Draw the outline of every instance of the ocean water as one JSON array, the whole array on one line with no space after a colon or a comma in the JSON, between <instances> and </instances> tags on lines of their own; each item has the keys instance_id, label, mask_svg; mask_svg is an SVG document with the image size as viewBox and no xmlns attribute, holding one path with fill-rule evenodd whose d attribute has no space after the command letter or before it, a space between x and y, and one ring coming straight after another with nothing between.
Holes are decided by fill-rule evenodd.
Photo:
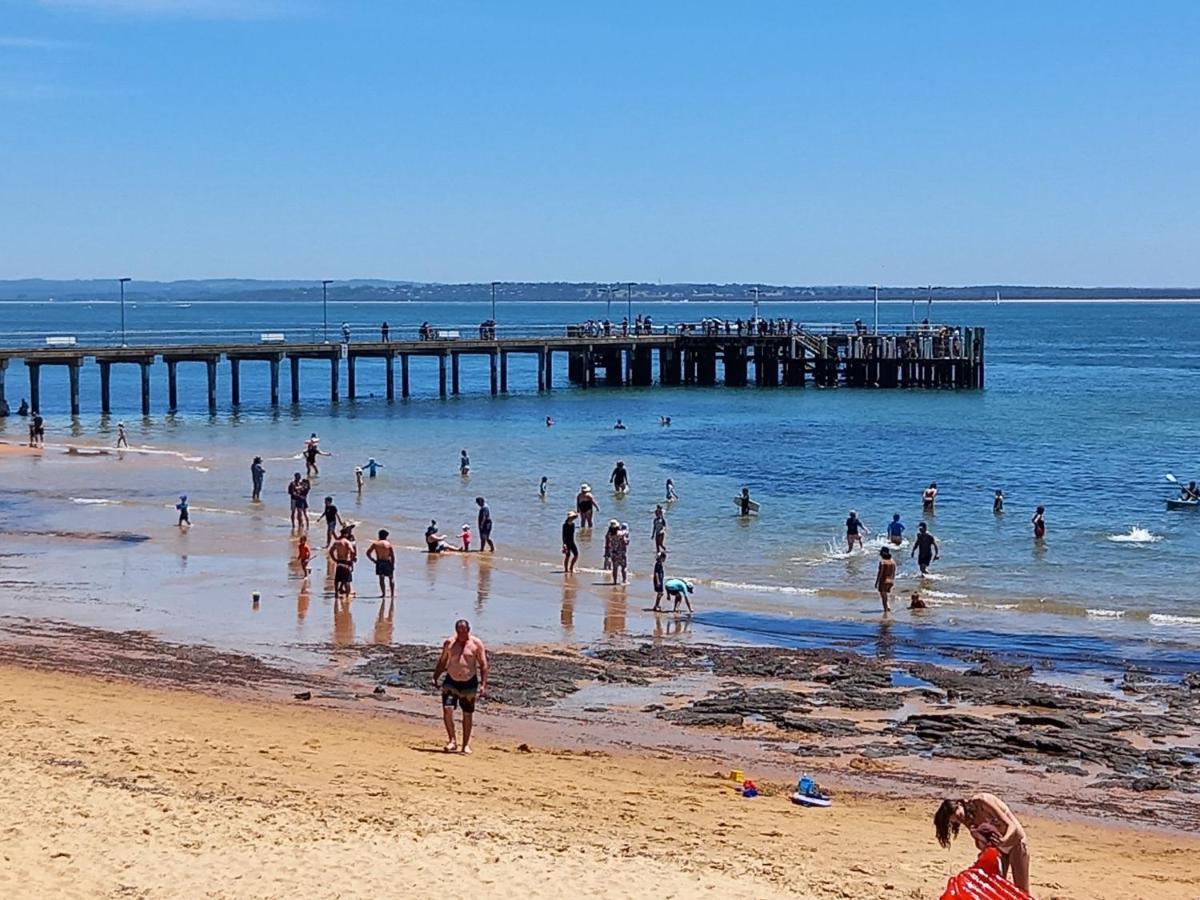
<instances>
[{"instance_id":1,"label":"ocean water","mask_svg":"<svg viewBox=\"0 0 1200 900\"><path fill-rule=\"evenodd\" d=\"M51 440L113 441L117 419L126 421L132 443L175 452L131 483L101 465L45 467L34 485L7 476L0 486L0 526L15 520L60 529L84 516L88 528L113 517L97 499L167 519L176 494L187 491L204 519L245 514L250 457L267 456L269 512L286 518L284 484L306 435L317 430L330 456L313 495L351 496L353 467L373 455L386 466L353 508L364 523L388 523L399 543L416 547L430 517L449 535L474 518L474 495L487 495L505 558L548 576L558 559L558 527L582 481L597 489L601 522L615 516L634 531L629 566L642 577L652 568L651 516L670 476L682 498L668 509L670 570L697 582L698 628L734 634L752 618L756 639L793 640L797 621L874 623L880 616L872 585L881 530L899 512L911 537L922 517L920 492L932 480L940 485L937 512L926 520L942 546L931 578L921 579L903 547L897 593L920 590L934 608L911 624L932 641L996 644L1022 639L1051 656L1056 635L1088 645L1143 649L1117 652L1140 661L1158 647L1175 661L1200 647L1200 592L1195 582L1200 545L1200 515L1164 509L1173 491L1163 475L1200 478L1200 423L1194 399L1200 380L1200 305L1189 303L1026 303L934 305L933 320L987 328L987 388L982 391L889 391L801 388L617 388L582 391L566 385L566 359L556 359L555 391L537 394L535 360L511 357L508 396L489 397L487 360L463 358L461 396L440 400L435 361L413 359L411 400L386 403L382 361L359 362L359 400L330 404L327 363L304 363L301 406L269 407L266 363L242 364L242 404L235 413L228 405L228 372L222 367L218 415L207 414L202 365L180 366L180 411L166 415L165 369L155 367L152 416L141 418L136 366L113 369L114 416L100 417L96 367L83 370L83 415L74 423L67 414L66 371L43 369L42 402ZM140 303L127 310L129 343L255 339L261 331L286 331L291 341L321 338L320 303ZM0 345L40 344L47 334L75 334L84 342L111 341L118 314L115 303L0 303ZM331 334L345 319L355 335L372 335L385 318L397 337L427 320L441 327L471 328L491 313L488 304L388 303L331 303ZM498 308L501 329L559 331L566 323L605 316L604 304L505 303ZM869 305L762 303L762 313L811 323L871 320ZM750 304L636 303L658 323L751 315ZM872 531L864 551L845 553L843 521L853 507ZM607 478L617 458L630 467L633 489L627 499L611 496ZM763 505L760 517L738 520L731 499L744 484ZM13 408L27 392L21 365L8 369L7 396ZM908 323L915 312L909 304L882 304L881 323ZM1038 503L1047 506L1048 539L1034 543L1029 520ZM583 546L581 565L599 568L600 533ZM0 420L0 438L21 439L25 420ZM472 455L471 478L461 479L456 462L463 447ZM997 487L1008 497L1004 516L993 516L990 498ZM548 501L537 498L541 475L551 480Z\"/></svg>"}]
</instances>

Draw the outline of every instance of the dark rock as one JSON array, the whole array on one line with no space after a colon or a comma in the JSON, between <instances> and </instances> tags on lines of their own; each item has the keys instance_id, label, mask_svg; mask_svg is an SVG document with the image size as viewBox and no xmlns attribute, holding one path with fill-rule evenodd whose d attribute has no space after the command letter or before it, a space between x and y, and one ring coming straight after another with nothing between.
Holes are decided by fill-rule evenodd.
<instances>
[{"instance_id":1,"label":"dark rock","mask_svg":"<svg viewBox=\"0 0 1200 900\"><path fill-rule=\"evenodd\" d=\"M312 699L312 695L311 691L304 691L293 694L294 698L303 701L307 701Z\"/></svg>"}]
</instances>

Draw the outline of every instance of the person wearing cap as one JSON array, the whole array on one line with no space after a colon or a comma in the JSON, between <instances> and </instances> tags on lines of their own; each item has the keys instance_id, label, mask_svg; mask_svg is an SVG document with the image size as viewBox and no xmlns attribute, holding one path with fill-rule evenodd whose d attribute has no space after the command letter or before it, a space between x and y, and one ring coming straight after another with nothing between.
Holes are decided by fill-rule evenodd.
<instances>
[{"instance_id":1,"label":"person wearing cap","mask_svg":"<svg viewBox=\"0 0 1200 900\"><path fill-rule=\"evenodd\" d=\"M589 529L593 528L593 515L599 509L590 487L587 483L582 483L576 498L576 509L580 517L579 527Z\"/></svg>"},{"instance_id":2,"label":"person wearing cap","mask_svg":"<svg viewBox=\"0 0 1200 900\"><path fill-rule=\"evenodd\" d=\"M575 540L576 530L576 522L580 514L574 510L569 510L562 526L562 551L564 559L564 574L574 573L574 568L579 556L579 551Z\"/></svg>"},{"instance_id":3,"label":"person wearing cap","mask_svg":"<svg viewBox=\"0 0 1200 900\"><path fill-rule=\"evenodd\" d=\"M673 612L678 612L681 601L686 605L689 614L694 612L688 595L694 592L694 585L689 581L677 578L667 578L663 584L668 597L673 601Z\"/></svg>"}]
</instances>

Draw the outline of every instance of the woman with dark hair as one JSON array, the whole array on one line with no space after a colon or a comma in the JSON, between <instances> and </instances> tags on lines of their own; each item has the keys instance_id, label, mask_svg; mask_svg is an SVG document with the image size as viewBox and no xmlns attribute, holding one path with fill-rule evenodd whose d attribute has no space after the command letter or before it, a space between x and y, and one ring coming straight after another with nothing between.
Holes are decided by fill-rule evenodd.
<instances>
[{"instance_id":1,"label":"woman with dark hair","mask_svg":"<svg viewBox=\"0 0 1200 900\"><path fill-rule=\"evenodd\" d=\"M945 799L934 815L935 832L940 845L947 849L963 825L968 829L978 849L982 850L994 846L1001 854L1004 875L1010 875L1015 886L1026 893L1030 891L1030 860L1026 834L1021 824L1003 800L990 793L979 793L968 799Z\"/></svg>"},{"instance_id":2,"label":"woman with dark hair","mask_svg":"<svg viewBox=\"0 0 1200 900\"><path fill-rule=\"evenodd\" d=\"M880 551L880 560L877 571L875 586L880 595L884 614L890 612L890 594L894 588L897 568L888 547L882 547Z\"/></svg>"}]
</instances>

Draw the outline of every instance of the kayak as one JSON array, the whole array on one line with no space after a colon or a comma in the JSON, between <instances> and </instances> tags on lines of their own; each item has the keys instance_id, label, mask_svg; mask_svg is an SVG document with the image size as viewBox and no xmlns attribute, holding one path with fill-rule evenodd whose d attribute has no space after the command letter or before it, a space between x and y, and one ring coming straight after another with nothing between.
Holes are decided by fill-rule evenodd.
<instances>
[{"instance_id":1,"label":"kayak","mask_svg":"<svg viewBox=\"0 0 1200 900\"><path fill-rule=\"evenodd\" d=\"M1195 500L1173 499L1169 499L1165 501L1167 510L1194 510L1200 507L1200 501Z\"/></svg>"}]
</instances>

